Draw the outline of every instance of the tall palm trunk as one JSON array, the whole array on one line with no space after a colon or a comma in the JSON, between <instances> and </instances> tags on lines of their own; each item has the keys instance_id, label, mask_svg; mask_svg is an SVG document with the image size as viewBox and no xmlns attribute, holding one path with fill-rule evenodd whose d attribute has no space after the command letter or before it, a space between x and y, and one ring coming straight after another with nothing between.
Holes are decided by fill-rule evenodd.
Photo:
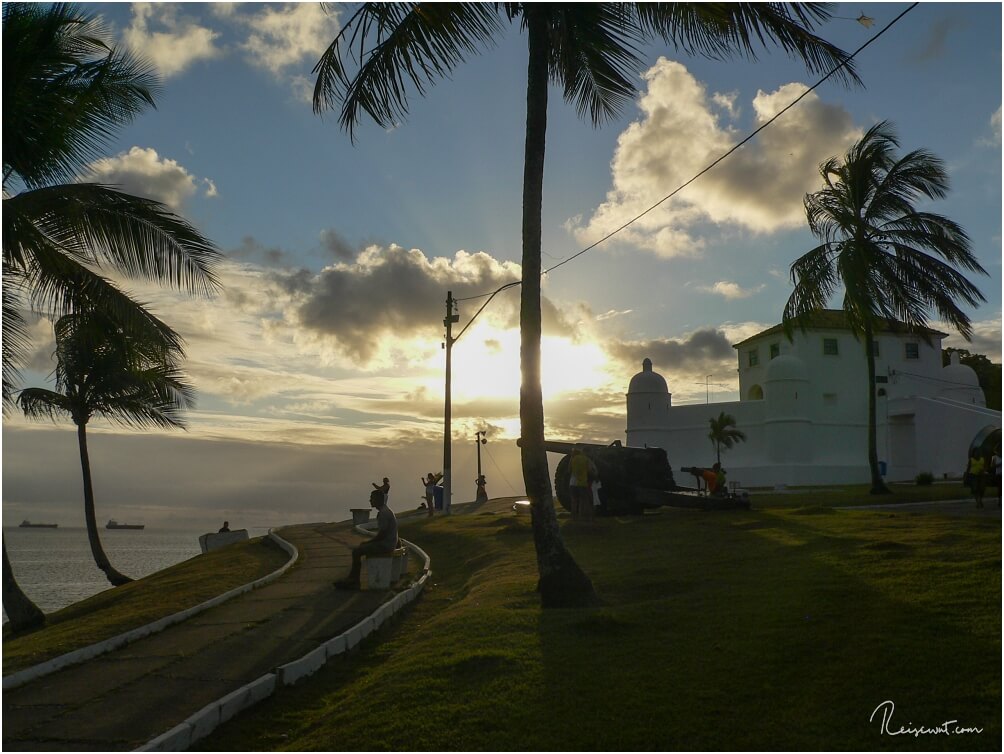
<instances>
[{"instance_id":1,"label":"tall palm trunk","mask_svg":"<svg viewBox=\"0 0 1004 754\"><path fill-rule=\"evenodd\" d=\"M521 457L526 491L531 503L532 524L539 574L538 589L543 607L570 607L592 604L596 597L591 581L581 570L564 545L557 522L544 444L544 422L541 386L541 318L540 297L543 171L545 150L548 73L548 30L546 17L531 6L526 7L529 49L522 231L522 277L520 322L521 344L521 389L520 393Z\"/></svg>"},{"instance_id":2,"label":"tall palm trunk","mask_svg":"<svg viewBox=\"0 0 1004 754\"><path fill-rule=\"evenodd\" d=\"M864 331L868 380L868 459L871 477L871 485L870 494L889 494L890 490L886 487L880 472L877 451L876 388L875 377L875 359L873 333L871 324L864 324Z\"/></svg>"},{"instance_id":3,"label":"tall palm trunk","mask_svg":"<svg viewBox=\"0 0 1004 754\"><path fill-rule=\"evenodd\" d=\"M100 541L96 519L94 499L86 437L86 424L82 422L77 425L78 442L83 476L85 518L89 542L93 557L97 565L104 573L113 586L118 586L128 583L133 580L118 572L110 563Z\"/></svg>"},{"instance_id":4,"label":"tall palm trunk","mask_svg":"<svg viewBox=\"0 0 1004 754\"><path fill-rule=\"evenodd\" d=\"M10 563L4 539L3 543L2 602L9 621L10 628L14 631L26 630L43 625L45 621L45 615L22 591L15 578Z\"/></svg>"}]
</instances>

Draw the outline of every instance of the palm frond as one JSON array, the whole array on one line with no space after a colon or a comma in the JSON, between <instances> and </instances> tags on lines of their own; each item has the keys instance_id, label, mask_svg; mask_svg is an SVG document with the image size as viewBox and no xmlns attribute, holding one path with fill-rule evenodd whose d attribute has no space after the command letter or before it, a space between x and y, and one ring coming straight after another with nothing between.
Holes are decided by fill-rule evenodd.
<instances>
[{"instance_id":1,"label":"palm frond","mask_svg":"<svg viewBox=\"0 0 1004 754\"><path fill-rule=\"evenodd\" d=\"M4 183L13 174L29 189L69 179L81 171L85 164L98 156L122 126L153 105L159 83L150 65L133 55L115 50L110 43L111 37L96 17L74 4L5 3L3 9L3 141Z\"/></svg>"},{"instance_id":2,"label":"palm frond","mask_svg":"<svg viewBox=\"0 0 1004 754\"><path fill-rule=\"evenodd\" d=\"M637 90L638 72L644 63L638 48L645 40L634 20L630 5L611 3L555 5L548 10L550 42L550 75L552 80L562 85L566 101L573 102L580 118L588 114L594 125L617 116L625 104L631 102Z\"/></svg>"},{"instance_id":3,"label":"palm frond","mask_svg":"<svg viewBox=\"0 0 1004 754\"><path fill-rule=\"evenodd\" d=\"M689 55L697 55L713 59L728 59L739 56L755 61L758 49L777 45L791 57L801 60L812 73L823 74L842 66L834 75L845 84L861 84L853 62L845 52L813 33L814 29L830 18L829 4L817 3L639 3L637 13L642 27Z\"/></svg>"},{"instance_id":4,"label":"palm frond","mask_svg":"<svg viewBox=\"0 0 1004 754\"><path fill-rule=\"evenodd\" d=\"M223 258L215 246L192 226L159 202L130 195L99 184L79 183L58 185L28 191L3 199L4 258L14 265L29 265L25 253L43 237L51 247L79 260L113 268L127 275L164 282L191 293L209 295L220 288L213 267Z\"/></svg>"},{"instance_id":5,"label":"palm frond","mask_svg":"<svg viewBox=\"0 0 1004 754\"><path fill-rule=\"evenodd\" d=\"M429 84L449 75L467 56L490 46L501 27L496 6L482 3L366 3L351 18L314 67L313 73L317 74L313 100L314 111L319 114L340 106L339 124L353 137L362 113L367 113L379 126L388 127L408 114L408 90L411 85L420 96ZM353 74L348 73L347 57L359 67Z\"/></svg>"},{"instance_id":6,"label":"palm frond","mask_svg":"<svg viewBox=\"0 0 1004 754\"><path fill-rule=\"evenodd\" d=\"M57 392L41 388L27 388L20 391L16 400L17 404L24 413L27 418L35 420L48 420L55 421L72 417L73 412L70 400L65 396Z\"/></svg>"}]
</instances>

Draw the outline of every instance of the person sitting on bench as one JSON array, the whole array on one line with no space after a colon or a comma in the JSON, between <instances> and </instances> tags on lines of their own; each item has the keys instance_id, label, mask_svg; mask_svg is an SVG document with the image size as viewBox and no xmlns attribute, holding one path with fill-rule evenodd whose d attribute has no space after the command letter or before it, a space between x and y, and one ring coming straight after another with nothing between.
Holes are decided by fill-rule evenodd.
<instances>
[{"instance_id":1,"label":"person sitting on bench","mask_svg":"<svg viewBox=\"0 0 1004 754\"><path fill-rule=\"evenodd\" d=\"M377 510L377 517L378 529L375 537L361 544L352 550L352 567L350 573L345 579L335 582L336 588L347 589L360 589L361 560L362 556L389 555L398 547L398 527L396 517L386 504L384 494L381 489L374 489L370 495L370 505Z\"/></svg>"}]
</instances>

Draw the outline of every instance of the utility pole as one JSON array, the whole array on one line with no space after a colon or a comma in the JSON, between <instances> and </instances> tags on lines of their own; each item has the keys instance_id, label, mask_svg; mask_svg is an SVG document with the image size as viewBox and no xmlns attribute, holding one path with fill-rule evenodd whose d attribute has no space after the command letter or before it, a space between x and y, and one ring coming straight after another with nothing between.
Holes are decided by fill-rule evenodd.
<instances>
[{"instance_id":1,"label":"utility pole","mask_svg":"<svg viewBox=\"0 0 1004 754\"><path fill-rule=\"evenodd\" d=\"M476 431L477 462L477 468L476 491L475 502L482 503L487 501L487 495L485 489L485 481L482 473L481 450L481 445L486 444L486 431Z\"/></svg>"},{"instance_id":2,"label":"utility pole","mask_svg":"<svg viewBox=\"0 0 1004 754\"><path fill-rule=\"evenodd\" d=\"M443 485L443 513L449 514L451 505L451 468L452 464L451 443L451 396L452 348L454 341L452 334L452 324L459 321L456 302L452 296L452 291L448 291L446 302L446 315L444 319L445 332L446 370L445 382L444 439Z\"/></svg>"},{"instance_id":3,"label":"utility pole","mask_svg":"<svg viewBox=\"0 0 1004 754\"><path fill-rule=\"evenodd\" d=\"M706 375L706 405L709 404L709 380L712 375Z\"/></svg>"}]
</instances>

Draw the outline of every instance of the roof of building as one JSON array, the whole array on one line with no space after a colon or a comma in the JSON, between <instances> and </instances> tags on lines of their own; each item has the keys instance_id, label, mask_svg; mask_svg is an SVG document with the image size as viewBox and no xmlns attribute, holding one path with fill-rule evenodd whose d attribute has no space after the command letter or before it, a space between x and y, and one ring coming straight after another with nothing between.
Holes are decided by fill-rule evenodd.
<instances>
[{"instance_id":1,"label":"roof of building","mask_svg":"<svg viewBox=\"0 0 1004 754\"><path fill-rule=\"evenodd\" d=\"M831 310L827 309L814 312L806 323L805 330L851 330L844 310ZM901 321L878 317L876 321L876 333L915 334L920 336L947 337L949 334L927 327L912 327L908 324ZM732 346L738 348L756 339L766 336L785 333L783 323L760 332ZM801 329L800 325L794 324L795 331Z\"/></svg>"},{"instance_id":2,"label":"roof of building","mask_svg":"<svg viewBox=\"0 0 1004 754\"><path fill-rule=\"evenodd\" d=\"M630 381L628 393L668 393L668 386L663 376L658 373L653 371L652 361L647 358L643 360L642 371L635 375Z\"/></svg>"}]
</instances>

